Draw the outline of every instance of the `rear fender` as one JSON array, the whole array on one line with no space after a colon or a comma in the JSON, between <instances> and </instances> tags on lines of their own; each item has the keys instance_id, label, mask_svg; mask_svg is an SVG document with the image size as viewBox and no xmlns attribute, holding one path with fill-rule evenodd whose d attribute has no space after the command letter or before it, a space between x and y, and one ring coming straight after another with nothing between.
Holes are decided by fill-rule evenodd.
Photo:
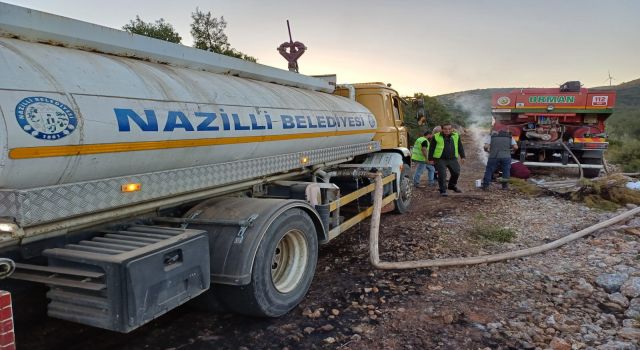
<instances>
[{"instance_id":1,"label":"rear fender","mask_svg":"<svg viewBox=\"0 0 640 350\"><path fill-rule=\"evenodd\" d=\"M294 208L305 211L314 222L319 241L324 239L324 230L319 216L314 208L309 204L300 200L263 198L229 197L219 197L203 202L191 209L184 217L213 220L238 221L246 220L251 217L255 217L251 225L242 231L241 225L201 224L190 224L187 228L206 230L209 234L209 241L211 269L211 283L234 285L246 285L250 283L253 265L257 250L266 232L271 224L279 215L288 210Z\"/></svg>"}]
</instances>

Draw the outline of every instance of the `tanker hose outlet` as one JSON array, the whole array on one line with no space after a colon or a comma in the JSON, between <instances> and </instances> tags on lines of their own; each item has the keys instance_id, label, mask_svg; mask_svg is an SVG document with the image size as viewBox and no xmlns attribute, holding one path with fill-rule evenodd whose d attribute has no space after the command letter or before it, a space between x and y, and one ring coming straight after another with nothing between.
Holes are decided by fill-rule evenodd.
<instances>
[{"instance_id":1,"label":"tanker hose outlet","mask_svg":"<svg viewBox=\"0 0 640 350\"><path fill-rule=\"evenodd\" d=\"M369 179L375 178L376 174L376 172L354 169L356 170L345 169L336 171L336 176L341 177L351 177L360 179L361 178L371 178Z\"/></svg>"},{"instance_id":2,"label":"tanker hose outlet","mask_svg":"<svg viewBox=\"0 0 640 350\"><path fill-rule=\"evenodd\" d=\"M313 182L317 182L318 178L319 178L325 183L329 183L331 178L332 177L336 176L337 172L331 172L327 173L321 169L317 169L314 173L313 180Z\"/></svg>"},{"instance_id":3,"label":"tanker hose outlet","mask_svg":"<svg viewBox=\"0 0 640 350\"><path fill-rule=\"evenodd\" d=\"M14 272L16 267L14 261L10 259L6 258L0 258L0 279L4 279L8 277Z\"/></svg>"}]
</instances>

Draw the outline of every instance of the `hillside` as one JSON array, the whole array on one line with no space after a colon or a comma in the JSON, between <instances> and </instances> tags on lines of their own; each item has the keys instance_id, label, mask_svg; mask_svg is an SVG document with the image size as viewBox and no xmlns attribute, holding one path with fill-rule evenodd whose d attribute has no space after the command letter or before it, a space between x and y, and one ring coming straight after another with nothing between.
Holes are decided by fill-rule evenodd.
<instances>
[{"instance_id":1,"label":"hillside","mask_svg":"<svg viewBox=\"0 0 640 350\"><path fill-rule=\"evenodd\" d=\"M515 88L489 88L485 89L470 90L458 92L435 96L435 98L447 108L451 114L460 114L469 117L470 122L476 121L474 117L483 118L481 117L490 115L490 109L491 97L493 93L509 91ZM616 109L622 113L616 113L610 118L610 123L615 123L617 114L625 114L631 110L638 110L640 113L640 79L637 79L617 85L593 87L592 89L605 90L617 90L617 100Z\"/></svg>"},{"instance_id":2,"label":"hillside","mask_svg":"<svg viewBox=\"0 0 640 350\"><path fill-rule=\"evenodd\" d=\"M463 117L467 124L472 124L476 123L483 124L490 121L491 109L491 97L493 93L509 91L514 88L489 88L487 89L481 89L471 90L435 96L438 101L447 108L450 114Z\"/></svg>"},{"instance_id":3,"label":"hillside","mask_svg":"<svg viewBox=\"0 0 640 350\"><path fill-rule=\"evenodd\" d=\"M617 98L616 109L640 109L640 79L636 79L634 80L617 85L611 86L606 86L596 87L593 89L604 90L608 90L612 89L617 91Z\"/></svg>"}]
</instances>

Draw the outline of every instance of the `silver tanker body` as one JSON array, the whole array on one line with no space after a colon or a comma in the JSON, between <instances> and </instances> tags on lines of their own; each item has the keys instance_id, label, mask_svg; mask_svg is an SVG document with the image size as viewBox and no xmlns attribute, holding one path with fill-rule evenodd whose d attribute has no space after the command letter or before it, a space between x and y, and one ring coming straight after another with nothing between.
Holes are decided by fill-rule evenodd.
<instances>
[{"instance_id":1,"label":"silver tanker body","mask_svg":"<svg viewBox=\"0 0 640 350\"><path fill-rule=\"evenodd\" d=\"M202 306L223 305L226 309L253 316L277 317L291 311L305 296L313 278L320 244L327 243L389 203L398 214L408 210L411 192L410 159L399 95L385 83L371 83L340 86L337 90L327 81L12 5L0 4L0 279L10 276L19 292L34 282L47 285L48 316L120 332L129 332L197 296ZM30 301L16 299L17 310ZM375 188L375 206L371 200Z\"/></svg>"},{"instance_id":2,"label":"silver tanker body","mask_svg":"<svg viewBox=\"0 0 640 350\"><path fill-rule=\"evenodd\" d=\"M354 101L325 93L132 59L0 37L0 103L3 122L0 128L0 188L29 188L248 159L354 144L370 141L375 133L376 120L368 110Z\"/></svg>"}]
</instances>

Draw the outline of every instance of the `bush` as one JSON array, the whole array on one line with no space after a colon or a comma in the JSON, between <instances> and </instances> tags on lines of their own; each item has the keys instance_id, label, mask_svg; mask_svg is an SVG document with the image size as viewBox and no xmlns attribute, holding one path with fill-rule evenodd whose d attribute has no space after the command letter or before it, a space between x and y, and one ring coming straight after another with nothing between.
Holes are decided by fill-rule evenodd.
<instances>
[{"instance_id":1,"label":"bush","mask_svg":"<svg viewBox=\"0 0 640 350\"><path fill-rule=\"evenodd\" d=\"M594 180L583 179L580 184L581 186L580 190L571 194L571 199L584 202L587 206L598 209L608 211L616 210L619 206L623 206L627 204L640 204L640 191L631 190L625 187L626 183L629 181L628 178L619 174L612 175Z\"/></svg>"},{"instance_id":2,"label":"bush","mask_svg":"<svg viewBox=\"0 0 640 350\"><path fill-rule=\"evenodd\" d=\"M625 138L611 140L609 148L606 153L606 157L609 162L620 165L625 172L636 172L640 171L640 140L629 137L623 137Z\"/></svg>"},{"instance_id":3,"label":"bush","mask_svg":"<svg viewBox=\"0 0 640 350\"><path fill-rule=\"evenodd\" d=\"M610 162L620 165L627 172L636 172L640 171L640 140L637 139L640 134L640 110L634 103L630 103L632 97L637 96L637 91L626 97L626 104L621 97L620 106L607 121L607 131L610 135L609 141L610 143L608 151L606 153L606 159Z\"/></svg>"},{"instance_id":4,"label":"bush","mask_svg":"<svg viewBox=\"0 0 640 350\"><path fill-rule=\"evenodd\" d=\"M511 242L516 236L516 231L510 228L505 228L498 225L487 222L484 217L480 216L476 216L471 230L471 234L474 238L486 241L505 243Z\"/></svg>"},{"instance_id":5,"label":"bush","mask_svg":"<svg viewBox=\"0 0 640 350\"><path fill-rule=\"evenodd\" d=\"M533 197L542 194L541 188L531 183L526 180L512 177L509 180L509 184L514 188L520 192L530 197Z\"/></svg>"}]
</instances>

